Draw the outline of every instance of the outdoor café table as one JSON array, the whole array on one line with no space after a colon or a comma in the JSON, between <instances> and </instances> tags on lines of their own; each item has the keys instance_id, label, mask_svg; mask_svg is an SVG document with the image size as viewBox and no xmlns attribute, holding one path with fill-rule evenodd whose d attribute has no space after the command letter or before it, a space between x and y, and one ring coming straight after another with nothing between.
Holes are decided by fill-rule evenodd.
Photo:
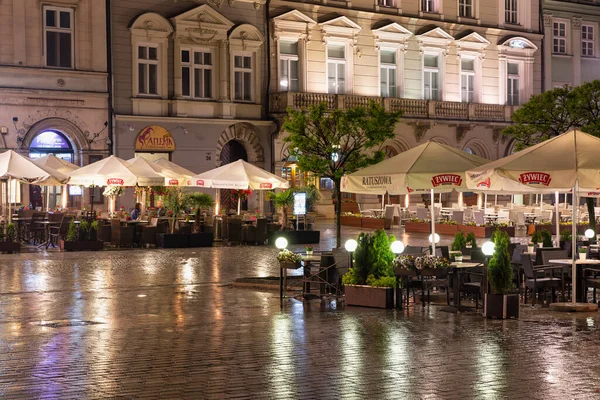
<instances>
[{"instance_id":1,"label":"outdoor caf\u00e9 table","mask_svg":"<svg viewBox=\"0 0 600 400\"><path fill-rule=\"evenodd\" d=\"M541 215L540 214L532 213L523 213L524 216L527 224L528 223L533 224L537 218L541 217Z\"/></svg>"},{"instance_id":2,"label":"outdoor caf\u00e9 table","mask_svg":"<svg viewBox=\"0 0 600 400\"><path fill-rule=\"evenodd\" d=\"M314 262L314 264L319 264L316 266L320 266L321 259L322 255L318 254L308 255L302 255L303 267L304 280L303 289L303 295L309 294L311 289L310 286L310 280L306 279L311 276L310 275L311 266Z\"/></svg>"},{"instance_id":3,"label":"outdoor caf\u00e9 table","mask_svg":"<svg viewBox=\"0 0 600 400\"><path fill-rule=\"evenodd\" d=\"M284 296L284 292L287 291L287 273L288 269L296 270L303 267L302 266L302 265L293 264L289 263L283 263L285 264L280 264L280 298L281 300Z\"/></svg>"},{"instance_id":4,"label":"outdoor caf\u00e9 table","mask_svg":"<svg viewBox=\"0 0 600 400\"><path fill-rule=\"evenodd\" d=\"M365 212L372 212L374 215L378 217L382 216L385 210L383 209L366 209L362 211Z\"/></svg>"},{"instance_id":5,"label":"outdoor caf\u00e9 table","mask_svg":"<svg viewBox=\"0 0 600 400\"><path fill-rule=\"evenodd\" d=\"M58 221L50 221L44 220L46 221L40 221L36 223L43 225L44 225L45 229L45 241L39 245L38 246L39 248L44 247L48 248L50 244L50 227L53 226L60 226L62 222Z\"/></svg>"},{"instance_id":6,"label":"outdoor caf\u00e9 table","mask_svg":"<svg viewBox=\"0 0 600 400\"><path fill-rule=\"evenodd\" d=\"M576 280L577 284L575 297L577 302L586 302L585 295L586 289L583 284L583 270L584 266L592 266L600 270L600 260L589 259L583 260L578 259L574 262L576 262ZM549 260L549 264L555 264L567 266L572 266L572 259L553 259Z\"/></svg>"},{"instance_id":7,"label":"outdoor caf\u00e9 table","mask_svg":"<svg viewBox=\"0 0 600 400\"><path fill-rule=\"evenodd\" d=\"M453 289L454 293L453 304L455 307L459 307L459 295L460 297L459 291L460 287L459 278L459 274L461 270L473 268L477 267L482 266L482 262L454 262L450 264L452 270L453 280Z\"/></svg>"}]
</instances>

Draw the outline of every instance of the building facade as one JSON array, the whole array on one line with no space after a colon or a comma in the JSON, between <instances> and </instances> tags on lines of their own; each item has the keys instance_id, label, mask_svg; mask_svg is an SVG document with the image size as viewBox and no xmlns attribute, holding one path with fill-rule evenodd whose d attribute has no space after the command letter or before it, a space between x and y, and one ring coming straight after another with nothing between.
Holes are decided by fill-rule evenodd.
<instances>
[{"instance_id":1,"label":"building facade","mask_svg":"<svg viewBox=\"0 0 600 400\"><path fill-rule=\"evenodd\" d=\"M542 36L540 32L540 3L536 0L362 0L349 1L325 0L314 3L273 0L269 9L271 73L270 113L281 121L288 107L303 108L318 102L326 102L329 108L348 108L375 100L390 110L404 110L404 118L396 128L396 138L385 144L386 154L392 156L428 140L438 141L490 159L496 159L512 153L512 144L501 139L500 131L509 124L512 112L532 95L542 91ZM275 166L295 185L303 184L305 177L289 158L283 141L284 131L275 140ZM328 184L322 180L322 187Z\"/></svg>"},{"instance_id":2,"label":"building facade","mask_svg":"<svg viewBox=\"0 0 600 400\"><path fill-rule=\"evenodd\" d=\"M544 48L544 89L548 90L566 85L577 86L593 80L600 79L600 42L598 38L600 26L600 1L567 1L543 0Z\"/></svg>"},{"instance_id":3,"label":"building facade","mask_svg":"<svg viewBox=\"0 0 600 400\"><path fill-rule=\"evenodd\" d=\"M268 119L264 108L267 98L267 83L265 27L266 13L263 0L211 0L206 2L191 0L148 0L143 2L131 1L112 1L112 32L115 124L115 147L117 156L127 159L138 156L152 159L164 157L199 174L240 158L268 170L272 169L271 147L274 123ZM234 205L223 198L226 209Z\"/></svg>"},{"instance_id":4,"label":"building facade","mask_svg":"<svg viewBox=\"0 0 600 400\"><path fill-rule=\"evenodd\" d=\"M91 0L7 0L2 2L0 12L6 22L0 29L0 146L18 151L26 156L38 157L51 153L79 165L83 165L108 155L110 146L109 133L107 55L106 5L103 1ZM40 187L24 186L14 191L12 202L41 207ZM69 197L69 206L79 206L87 200L88 193L75 188ZM51 192L51 207L59 206L60 187Z\"/></svg>"}]
</instances>

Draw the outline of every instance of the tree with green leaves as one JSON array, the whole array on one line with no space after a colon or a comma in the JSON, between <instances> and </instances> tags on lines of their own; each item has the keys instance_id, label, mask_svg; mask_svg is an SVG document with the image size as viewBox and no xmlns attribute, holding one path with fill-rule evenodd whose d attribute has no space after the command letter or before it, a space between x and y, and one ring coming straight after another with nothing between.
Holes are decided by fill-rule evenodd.
<instances>
[{"instance_id":1,"label":"tree with green leaves","mask_svg":"<svg viewBox=\"0 0 600 400\"><path fill-rule=\"evenodd\" d=\"M286 230L288 221L288 216L287 212L289 207L293 206L294 202L294 193L292 189L287 189L278 193L272 192L268 192L267 195L268 200L271 200L276 210L281 210L282 214L282 223L281 230Z\"/></svg>"},{"instance_id":2,"label":"tree with green leaves","mask_svg":"<svg viewBox=\"0 0 600 400\"><path fill-rule=\"evenodd\" d=\"M515 140L515 149L520 150L539 143L573 129L578 129L589 134L600 137L600 79L575 87L566 86L547 91L541 94L533 96L513 114L512 119L515 124L503 130L503 137ZM590 218L590 227L595 230L594 198L585 198Z\"/></svg>"},{"instance_id":3,"label":"tree with green leaves","mask_svg":"<svg viewBox=\"0 0 600 400\"><path fill-rule=\"evenodd\" d=\"M215 203L213 199L209 194L197 192L195 192L187 195L186 203L191 206L196 208L195 212L195 216L194 231L199 233L200 229L200 213L203 211L207 211L213 207Z\"/></svg>"},{"instance_id":4,"label":"tree with green leaves","mask_svg":"<svg viewBox=\"0 0 600 400\"><path fill-rule=\"evenodd\" d=\"M337 200L336 215L336 238L337 247L341 246L341 227L340 223L341 207L341 198L340 183L343 175L352 173L383 160L385 156L380 146L387 140L394 138L394 130L402 115L401 111L387 112L381 104L371 102L365 107L357 107L344 110L328 110L326 103L310 106L308 110L289 110L282 129L289 135L283 139L290 150L290 155L298 158L298 166L302 171L314 173L318 176L332 179L335 185L335 196Z\"/></svg>"}]
</instances>

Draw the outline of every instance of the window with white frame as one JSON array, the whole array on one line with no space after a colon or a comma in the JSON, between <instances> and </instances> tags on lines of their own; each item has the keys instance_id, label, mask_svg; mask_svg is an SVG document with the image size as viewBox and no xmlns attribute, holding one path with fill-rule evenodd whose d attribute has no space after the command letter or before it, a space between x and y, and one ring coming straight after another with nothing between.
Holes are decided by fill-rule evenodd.
<instances>
[{"instance_id":1,"label":"window with white frame","mask_svg":"<svg viewBox=\"0 0 600 400\"><path fill-rule=\"evenodd\" d=\"M395 7L395 0L379 0L379 5L385 7Z\"/></svg>"},{"instance_id":2,"label":"window with white frame","mask_svg":"<svg viewBox=\"0 0 600 400\"><path fill-rule=\"evenodd\" d=\"M382 49L380 52L380 75L381 97L396 97L396 76L397 72L396 55L396 50L390 50Z\"/></svg>"},{"instance_id":3,"label":"window with white frame","mask_svg":"<svg viewBox=\"0 0 600 400\"><path fill-rule=\"evenodd\" d=\"M436 0L421 0L421 2L422 12L433 13L437 12L436 7Z\"/></svg>"},{"instance_id":4,"label":"window with white frame","mask_svg":"<svg viewBox=\"0 0 600 400\"><path fill-rule=\"evenodd\" d=\"M181 49L181 56L182 80L182 96L203 99L208 99L213 97L213 54L208 50Z\"/></svg>"},{"instance_id":5,"label":"window with white frame","mask_svg":"<svg viewBox=\"0 0 600 400\"><path fill-rule=\"evenodd\" d=\"M460 17L469 18L473 18L473 0L459 0L459 15Z\"/></svg>"},{"instance_id":6,"label":"window with white frame","mask_svg":"<svg viewBox=\"0 0 600 400\"><path fill-rule=\"evenodd\" d=\"M471 58L461 57L461 101L468 103L475 103L475 59Z\"/></svg>"},{"instance_id":7,"label":"window with white frame","mask_svg":"<svg viewBox=\"0 0 600 400\"><path fill-rule=\"evenodd\" d=\"M252 101L252 96L253 73L252 64L252 56L248 55L234 55L234 99L241 101Z\"/></svg>"},{"instance_id":8,"label":"window with white frame","mask_svg":"<svg viewBox=\"0 0 600 400\"><path fill-rule=\"evenodd\" d=\"M73 68L73 10L66 8L44 7L44 37L46 66L50 67L67 68Z\"/></svg>"},{"instance_id":9,"label":"window with white frame","mask_svg":"<svg viewBox=\"0 0 600 400\"><path fill-rule=\"evenodd\" d=\"M517 0L505 0L505 22L513 24L518 24L518 17Z\"/></svg>"},{"instance_id":10,"label":"window with white frame","mask_svg":"<svg viewBox=\"0 0 600 400\"><path fill-rule=\"evenodd\" d=\"M439 55L432 55L424 54L424 77L423 81L424 95L424 99L429 100L439 100L439 76L440 72L439 65Z\"/></svg>"},{"instance_id":11,"label":"window with white frame","mask_svg":"<svg viewBox=\"0 0 600 400\"><path fill-rule=\"evenodd\" d=\"M519 64L515 63L507 62L507 105L519 105L520 74L519 73Z\"/></svg>"},{"instance_id":12,"label":"window with white frame","mask_svg":"<svg viewBox=\"0 0 600 400\"><path fill-rule=\"evenodd\" d=\"M327 49L327 65L328 87L328 93L337 94L344 94L346 90L346 45L328 44Z\"/></svg>"},{"instance_id":13,"label":"window with white frame","mask_svg":"<svg viewBox=\"0 0 600 400\"><path fill-rule=\"evenodd\" d=\"M287 91L296 92L300 91L299 84L299 65L298 42L292 42L280 41L279 43L280 57L279 68L280 76L280 81L279 85L281 91Z\"/></svg>"},{"instance_id":14,"label":"window with white frame","mask_svg":"<svg viewBox=\"0 0 600 400\"><path fill-rule=\"evenodd\" d=\"M553 52L556 54L566 54L567 50L567 28L565 22L555 21L553 24Z\"/></svg>"},{"instance_id":15,"label":"window with white frame","mask_svg":"<svg viewBox=\"0 0 600 400\"><path fill-rule=\"evenodd\" d=\"M138 93L144 95L158 95L158 68L159 64L158 53L158 45L138 45L137 59L138 67Z\"/></svg>"},{"instance_id":16,"label":"window with white frame","mask_svg":"<svg viewBox=\"0 0 600 400\"><path fill-rule=\"evenodd\" d=\"M594 45L595 41L594 34L594 27L591 25L582 25L582 43L581 47L583 56L593 57L595 52L594 51Z\"/></svg>"}]
</instances>

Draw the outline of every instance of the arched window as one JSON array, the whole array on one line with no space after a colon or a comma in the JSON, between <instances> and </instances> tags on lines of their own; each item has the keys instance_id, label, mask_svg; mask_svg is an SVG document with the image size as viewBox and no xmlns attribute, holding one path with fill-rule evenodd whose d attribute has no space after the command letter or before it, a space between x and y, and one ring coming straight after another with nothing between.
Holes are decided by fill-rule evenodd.
<instances>
[{"instance_id":1,"label":"arched window","mask_svg":"<svg viewBox=\"0 0 600 400\"><path fill-rule=\"evenodd\" d=\"M73 162L73 149L71 144L67 138L63 134L56 131L43 131L33 139L30 145L30 158L39 158L49 154L53 154L57 157L65 160L69 162Z\"/></svg>"}]
</instances>

